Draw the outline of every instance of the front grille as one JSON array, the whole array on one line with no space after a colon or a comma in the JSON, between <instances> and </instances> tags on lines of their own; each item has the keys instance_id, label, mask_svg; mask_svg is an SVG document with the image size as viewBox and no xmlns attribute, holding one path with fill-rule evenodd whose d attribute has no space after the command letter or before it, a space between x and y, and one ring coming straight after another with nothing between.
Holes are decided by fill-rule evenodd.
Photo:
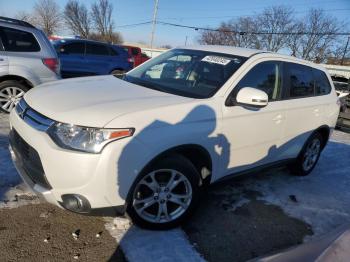
<instances>
[{"instance_id":1,"label":"front grille","mask_svg":"<svg viewBox=\"0 0 350 262\"><path fill-rule=\"evenodd\" d=\"M22 167L25 171L27 175L34 184L37 184L47 189L53 189L49 183L46 178L41 161L39 155L36 150L32 147L19 135L15 129L11 129L9 137L11 146L16 156Z\"/></svg>"},{"instance_id":2,"label":"front grille","mask_svg":"<svg viewBox=\"0 0 350 262\"><path fill-rule=\"evenodd\" d=\"M23 119L27 124L40 131L47 131L49 127L55 123L55 121L39 113L33 109L27 104L23 98L22 98L16 107L16 111L19 117Z\"/></svg>"}]
</instances>

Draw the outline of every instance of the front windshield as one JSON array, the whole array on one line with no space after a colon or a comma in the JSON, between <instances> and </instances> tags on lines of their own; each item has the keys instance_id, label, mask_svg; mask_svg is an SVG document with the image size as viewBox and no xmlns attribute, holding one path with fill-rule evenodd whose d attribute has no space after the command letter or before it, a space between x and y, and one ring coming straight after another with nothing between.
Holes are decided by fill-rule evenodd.
<instances>
[{"instance_id":1,"label":"front windshield","mask_svg":"<svg viewBox=\"0 0 350 262\"><path fill-rule=\"evenodd\" d=\"M195 98L207 98L213 96L219 89L248 58L218 53L184 49L174 49L160 55L154 59L138 67L134 70L124 76L124 80L130 82L149 88L155 89L161 91L178 95Z\"/></svg>"}]
</instances>

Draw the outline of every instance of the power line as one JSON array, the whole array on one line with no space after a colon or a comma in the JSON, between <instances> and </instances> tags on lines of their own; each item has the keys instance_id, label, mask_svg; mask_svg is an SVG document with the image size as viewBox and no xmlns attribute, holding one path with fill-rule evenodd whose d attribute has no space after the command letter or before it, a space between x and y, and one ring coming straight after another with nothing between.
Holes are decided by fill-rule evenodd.
<instances>
[{"instance_id":1,"label":"power line","mask_svg":"<svg viewBox=\"0 0 350 262\"><path fill-rule=\"evenodd\" d=\"M144 21L146 22L142 22L133 24L128 24L117 26L115 27L119 28L132 27L143 25L146 25L152 23L152 21Z\"/></svg>"},{"instance_id":2,"label":"power line","mask_svg":"<svg viewBox=\"0 0 350 262\"><path fill-rule=\"evenodd\" d=\"M350 32L323 32L318 33L302 31L303 32L260 32L256 31L248 32L241 31L225 30L209 28L201 27L186 25L171 23L159 21L157 21L157 24L169 26L185 28L197 30L210 31L218 32L229 33L244 35L250 34L253 35L263 35L267 34L272 35L323 35L323 36L327 35L348 36L350 35Z\"/></svg>"}]
</instances>

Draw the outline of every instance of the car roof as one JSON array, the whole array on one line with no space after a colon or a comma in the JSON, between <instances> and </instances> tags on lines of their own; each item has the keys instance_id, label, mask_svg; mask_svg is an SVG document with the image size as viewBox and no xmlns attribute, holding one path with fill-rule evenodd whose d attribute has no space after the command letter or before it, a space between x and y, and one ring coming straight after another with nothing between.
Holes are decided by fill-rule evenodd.
<instances>
[{"instance_id":1,"label":"car roof","mask_svg":"<svg viewBox=\"0 0 350 262\"><path fill-rule=\"evenodd\" d=\"M176 48L183 49L196 50L212 52L227 54L250 58L249 57L260 54L264 54L270 57L276 57L276 59L284 58L290 60L294 62L299 63L313 67L319 69L323 71L327 71L326 70L323 66L310 61L294 57L294 56L287 55L274 52L255 49L246 48L229 46L215 45L195 45L191 46L181 46Z\"/></svg>"},{"instance_id":2,"label":"car roof","mask_svg":"<svg viewBox=\"0 0 350 262\"><path fill-rule=\"evenodd\" d=\"M181 46L177 48L186 49L197 50L204 51L221 53L226 54L241 56L245 57L249 57L256 54L262 53L266 53L266 51L254 49L238 47L229 46L215 45L196 45L192 46Z\"/></svg>"},{"instance_id":3,"label":"car roof","mask_svg":"<svg viewBox=\"0 0 350 262\"><path fill-rule=\"evenodd\" d=\"M63 43L80 42L84 42L100 44L107 45L113 45L113 44L105 42L92 40L86 39L76 38L78 39L70 38L61 38L63 39L60 39L53 41L54 44Z\"/></svg>"}]
</instances>

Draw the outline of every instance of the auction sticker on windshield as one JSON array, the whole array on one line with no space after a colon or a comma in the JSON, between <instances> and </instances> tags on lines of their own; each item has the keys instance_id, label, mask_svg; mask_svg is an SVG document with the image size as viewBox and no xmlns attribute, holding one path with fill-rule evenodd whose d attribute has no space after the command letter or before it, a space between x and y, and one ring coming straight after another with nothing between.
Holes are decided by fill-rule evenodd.
<instances>
[{"instance_id":1,"label":"auction sticker on windshield","mask_svg":"<svg viewBox=\"0 0 350 262\"><path fill-rule=\"evenodd\" d=\"M220 64L222 65L226 65L232 60L223 57L215 56L205 56L201 61L212 63Z\"/></svg>"}]
</instances>

